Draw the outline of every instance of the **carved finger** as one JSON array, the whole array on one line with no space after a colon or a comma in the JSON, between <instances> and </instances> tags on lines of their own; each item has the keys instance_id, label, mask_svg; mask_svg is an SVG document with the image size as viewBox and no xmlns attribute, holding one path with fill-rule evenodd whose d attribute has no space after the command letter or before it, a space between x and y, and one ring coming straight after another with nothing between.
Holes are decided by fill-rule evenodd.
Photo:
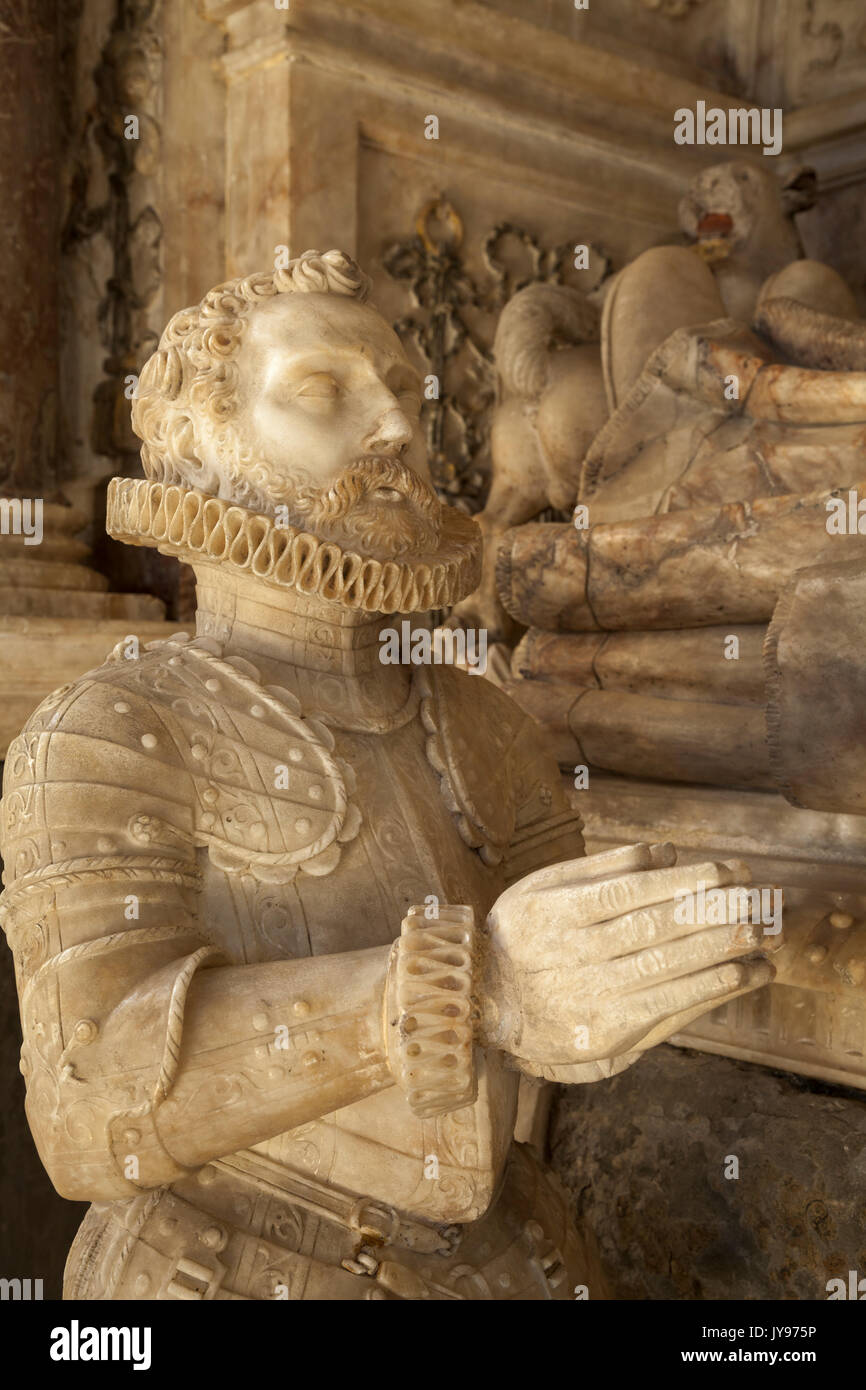
<instances>
[{"instance_id":1,"label":"carved finger","mask_svg":"<svg viewBox=\"0 0 866 1390\"><path fill-rule=\"evenodd\" d=\"M750 891L741 884L725 888L727 920L720 923L714 920L693 922L680 901L669 901L633 911L608 921L589 926L567 936L568 965L588 968L629 957L637 952L654 948L664 951L669 943L701 934L708 927L742 924L740 938L743 954L755 948L747 926L754 922L761 928L757 945L762 951L771 952L785 944L777 929L768 930L769 924L761 916L763 898L751 899L745 896ZM562 964L563 952L561 944L557 952L557 964Z\"/></svg>"},{"instance_id":2,"label":"carved finger","mask_svg":"<svg viewBox=\"0 0 866 1390\"><path fill-rule=\"evenodd\" d=\"M688 934L609 962L589 973L589 987L599 994L645 987L648 983L671 980L703 970L717 963L757 951L764 940L762 924L746 921L698 930L686 928Z\"/></svg>"},{"instance_id":3,"label":"carved finger","mask_svg":"<svg viewBox=\"0 0 866 1390\"><path fill-rule=\"evenodd\" d=\"M576 933L568 934L568 964L589 967L629 956L633 953L694 933L694 924L677 921L677 903L667 901L648 907L634 910L614 919L589 926Z\"/></svg>"},{"instance_id":4,"label":"carved finger","mask_svg":"<svg viewBox=\"0 0 866 1390\"><path fill-rule=\"evenodd\" d=\"M656 861L663 856L671 856L669 863L675 862L675 852L672 845L652 845L644 843L637 843L558 863L533 872L519 883L520 890L530 893L540 889L549 889L601 880L620 875L649 870L656 867Z\"/></svg>"},{"instance_id":5,"label":"carved finger","mask_svg":"<svg viewBox=\"0 0 866 1390\"><path fill-rule=\"evenodd\" d=\"M593 967L631 955L635 951L648 948L694 931L694 925L678 925L675 919L675 903L665 902L648 908L638 909L611 920L584 927L578 932L569 932L565 937L559 931L555 943L557 964L561 966L565 961L570 968Z\"/></svg>"},{"instance_id":6,"label":"carved finger","mask_svg":"<svg viewBox=\"0 0 866 1390\"><path fill-rule=\"evenodd\" d=\"M741 996L769 983L775 975L775 968L768 962L760 962L760 966L766 967L763 973L756 965L750 972L746 983L740 988L711 1001L709 1005L704 1001L669 1017L658 1023L636 1042L630 1041L628 1046L634 1050L645 1051L664 1041L674 1038L696 1020L712 1009L731 1002Z\"/></svg>"},{"instance_id":7,"label":"carved finger","mask_svg":"<svg viewBox=\"0 0 866 1390\"><path fill-rule=\"evenodd\" d=\"M748 991L770 982L775 976L775 969L768 960L727 962L647 989L641 993L629 996L627 1013L638 1025L641 1018L648 1021L654 1018L659 1021L641 1040L639 1046L644 1049L684 1026L687 1013L689 1021L708 1009Z\"/></svg>"},{"instance_id":8,"label":"carved finger","mask_svg":"<svg viewBox=\"0 0 866 1390\"><path fill-rule=\"evenodd\" d=\"M751 881L751 874L747 864L707 862L698 865L657 868L596 881L542 887L528 902L528 907L537 911L539 918L549 922L554 915L569 926L581 928L613 919L646 907L698 893L702 887L706 889Z\"/></svg>"}]
</instances>

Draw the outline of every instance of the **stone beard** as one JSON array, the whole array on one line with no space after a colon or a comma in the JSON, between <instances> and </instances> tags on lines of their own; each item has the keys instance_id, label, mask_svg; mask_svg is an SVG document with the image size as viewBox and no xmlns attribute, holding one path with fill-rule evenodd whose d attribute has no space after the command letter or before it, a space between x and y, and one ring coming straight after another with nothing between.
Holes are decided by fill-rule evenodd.
<instances>
[{"instance_id":1,"label":"stone beard","mask_svg":"<svg viewBox=\"0 0 866 1390\"><path fill-rule=\"evenodd\" d=\"M318 538L336 543L346 548L360 548L361 552L378 559L393 559L414 552L420 563L434 558L441 542L443 506L430 486L399 460L373 456L363 458L328 488L303 488L288 506Z\"/></svg>"},{"instance_id":2,"label":"stone beard","mask_svg":"<svg viewBox=\"0 0 866 1390\"><path fill-rule=\"evenodd\" d=\"M315 487L302 468L289 472L270 462L252 462L230 423L210 438L210 445L228 487L219 494L250 510L275 517L279 526L287 524L312 533L318 538L383 561L413 553L419 562L435 561L442 530L441 516L445 508L430 485L399 458L370 453L361 456L329 486Z\"/></svg>"}]
</instances>

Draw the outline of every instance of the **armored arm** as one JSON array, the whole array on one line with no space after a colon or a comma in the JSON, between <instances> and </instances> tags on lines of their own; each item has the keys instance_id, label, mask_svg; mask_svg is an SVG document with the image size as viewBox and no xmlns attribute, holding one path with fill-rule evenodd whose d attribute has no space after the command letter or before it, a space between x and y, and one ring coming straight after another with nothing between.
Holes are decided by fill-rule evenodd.
<instances>
[{"instance_id":1,"label":"armored arm","mask_svg":"<svg viewBox=\"0 0 866 1390\"><path fill-rule=\"evenodd\" d=\"M14 955L24 1038L21 1063L27 1087L27 1115L41 1157L59 1193L75 1200L110 1200L170 1182L198 1166L338 1109L398 1081L410 1093L416 1078L405 1062L405 1042L386 1021L385 1002L402 986L394 948L388 946L317 958L233 965L203 925L193 820L193 791L183 767L154 755L168 746L157 717L149 727L144 714L127 746L105 735L107 688L95 685L67 694L65 706L42 706L9 752L5 772L2 828L5 877L3 924Z\"/></svg>"}]
</instances>

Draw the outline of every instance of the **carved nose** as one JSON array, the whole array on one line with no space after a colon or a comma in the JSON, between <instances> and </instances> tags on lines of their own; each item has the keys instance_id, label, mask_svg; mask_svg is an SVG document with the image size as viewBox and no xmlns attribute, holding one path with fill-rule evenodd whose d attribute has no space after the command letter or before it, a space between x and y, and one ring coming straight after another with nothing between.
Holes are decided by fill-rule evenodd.
<instances>
[{"instance_id":1,"label":"carved nose","mask_svg":"<svg viewBox=\"0 0 866 1390\"><path fill-rule=\"evenodd\" d=\"M412 425L400 409L395 408L386 412L380 419L365 441L365 449L371 453L387 453L396 455L402 453L411 441L413 433Z\"/></svg>"}]
</instances>

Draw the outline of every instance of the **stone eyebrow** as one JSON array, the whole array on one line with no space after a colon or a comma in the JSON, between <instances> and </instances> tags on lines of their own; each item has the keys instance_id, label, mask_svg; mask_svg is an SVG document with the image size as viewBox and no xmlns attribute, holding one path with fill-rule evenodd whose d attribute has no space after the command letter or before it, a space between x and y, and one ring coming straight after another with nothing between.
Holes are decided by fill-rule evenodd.
<instances>
[{"instance_id":1,"label":"stone eyebrow","mask_svg":"<svg viewBox=\"0 0 866 1390\"><path fill-rule=\"evenodd\" d=\"M333 352L324 352L320 349L300 349L296 351L289 350L275 358L276 369L279 373L284 370L288 371L303 370L313 373L327 370L329 365L333 364Z\"/></svg>"}]
</instances>

